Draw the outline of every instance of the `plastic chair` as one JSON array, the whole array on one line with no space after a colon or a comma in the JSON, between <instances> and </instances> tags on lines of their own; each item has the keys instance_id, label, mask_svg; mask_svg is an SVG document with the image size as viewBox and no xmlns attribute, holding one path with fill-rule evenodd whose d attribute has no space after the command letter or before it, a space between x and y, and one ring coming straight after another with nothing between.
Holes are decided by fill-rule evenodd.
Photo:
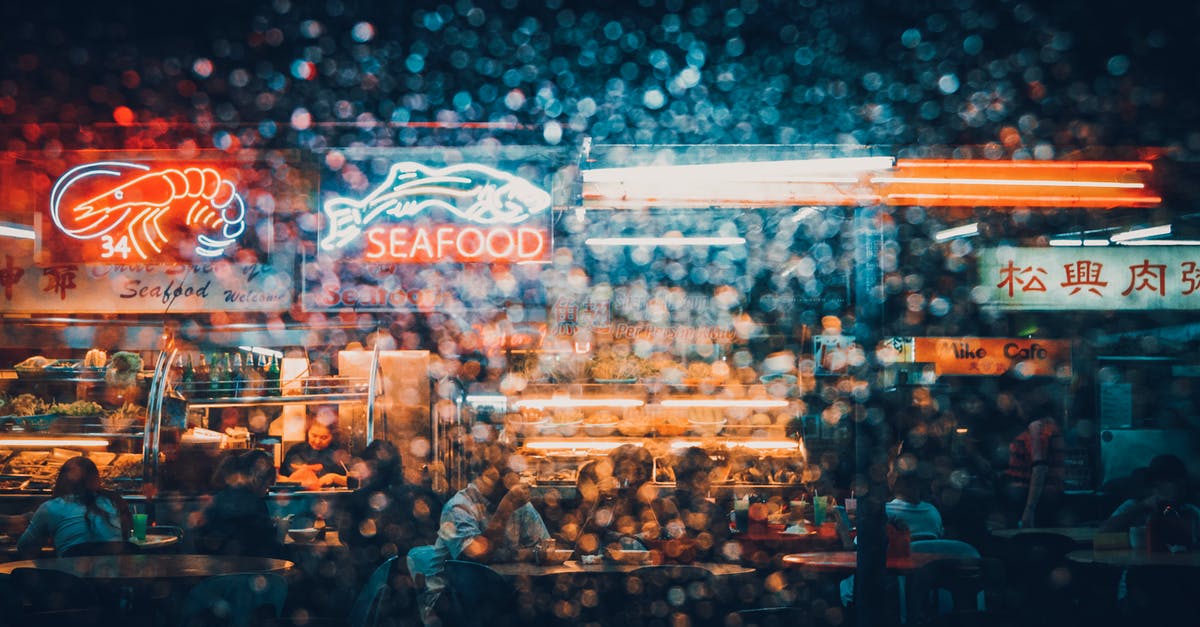
<instances>
[{"instance_id":1,"label":"plastic chair","mask_svg":"<svg viewBox=\"0 0 1200 627\"><path fill-rule=\"evenodd\" d=\"M1012 597L1006 600L1006 606L1013 608L1023 608L1023 617L1030 625L1062 625L1077 616L1077 611L1067 592L1070 576L1066 566L1065 556L1076 547L1070 538L1058 534L1033 532L1018 534L1005 543L1003 555L1004 571L1011 581L1007 591Z\"/></svg>"},{"instance_id":2,"label":"plastic chair","mask_svg":"<svg viewBox=\"0 0 1200 627\"><path fill-rule=\"evenodd\" d=\"M485 565L469 561L447 560L445 564L444 575L453 598L455 610L447 622L457 627L497 627L519 624L517 594L513 586L494 570Z\"/></svg>"},{"instance_id":3,"label":"plastic chair","mask_svg":"<svg viewBox=\"0 0 1200 627\"><path fill-rule=\"evenodd\" d=\"M1003 568L1000 560L975 558L949 558L930 563L909 577L910 595L908 623L912 625L984 625L998 620L1001 604L999 600L1000 590L1003 584Z\"/></svg>"},{"instance_id":4,"label":"plastic chair","mask_svg":"<svg viewBox=\"0 0 1200 627\"><path fill-rule=\"evenodd\" d=\"M273 621L280 617L287 594L288 585L283 577L273 574L249 573L237 573L206 578L190 590L182 604L176 624L189 626L218 625L233 627L248 627Z\"/></svg>"},{"instance_id":5,"label":"plastic chair","mask_svg":"<svg viewBox=\"0 0 1200 627\"><path fill-rule=\"evenodd\" d=\"M350 627L374 627L379 621L379 612L389 587L392 571L397 562L397 557L393 556L375 569L357 596L348 618Z\"/></svg>"},{"instance_id":6,"label":"plastic chair","mask_svg":"<svg viewBox=\"0 0 1200 627\"><path fill-rule=\"evenodd\" d=\"M810 624L809 614L801 608L795 607L774 607L745 610L741 610L736 613L740 620L742 627L795 627Z\"/></svg>"},{"instance_id":7,"label":"plastic chair","mask_svg":"<svg viewBox=\"0 0 1200 627\"><path fill-rule=\"evenodd\" d=\"M40 625L44 627L55 625L99 625L104 612L97 592L86 580L64 572L49 569L17 568L12 571L5 592L5 619L13 625Z\"/></svg>"},{"instance_id":8,"label":"plastic chair","mask_svg":"<svg viewBox=\"0 0 1200 627\"><path fill-rule=\"evenodd\" d=\"M98 541L96 542L85 542L68 547L60 553L61 557L116 555L136 554L140 553L139 547L131 542L125 541Z\"/></svg>"},{"instance_id":9,"label":"plastic chair","mask_svg":"<svg viewBox=\"0 0 1200 627\"><path fill-rule=\"evenodd\" d=\"M675 624L670 615L674 613L686 614L693 625L720 625L722 621L715 579L708 570L697 566L677 565L644 566L629 573L629 580L637 580L632 585L626 584L631 593L640 585L640 595L631 603L636 613L634 622L650 621L655 622L664 621L668 624Z\"/></svg>"}]
</instances>

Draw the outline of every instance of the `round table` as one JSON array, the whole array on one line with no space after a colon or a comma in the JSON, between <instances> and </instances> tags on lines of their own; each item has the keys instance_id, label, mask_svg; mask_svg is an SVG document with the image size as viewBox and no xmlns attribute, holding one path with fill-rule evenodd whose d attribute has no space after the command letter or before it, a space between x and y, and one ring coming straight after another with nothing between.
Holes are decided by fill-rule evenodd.
<instances>
[{"instance_id":1,"label":"round table","mask_svg":"<svg viewBox=\"0 0 1200 627\"><path fill-rule=\"evenodd\" d=\"M293 562L268 558L179 554L171 555L142 554L138 555L113 555L39 559L17 561L0 564L0 575L8 575L16 568L31 568L56 570L90 580L115 581L203 579L211 576L235 573L284 573L292 568Z\"/></svg>"},{"instance_id":2,"label":"round table","mask_svg":"<svg viewBox=\"0 0 1200 627\"><path fill-rule=\"evenodd\" d=\"M569 574L627 574L650 564L630 564L605 561L589 564L581 564L573 559L562 564L501 563L488 565L495 571L505 578L526 577L542 577ZM752 574L754 569L735 564L721 563L695 563L687 565L703 568L716 577L722 577Z\"/></svg>"},{"instance_id":3,"label":"round table","mask_svg":"<svg viewBox=\"0 0 1200 627\"><path fill-rule=\"evenodd\" d=\"M804 570L821 573L852 575L857 570L857 551L835 551L831 552L801 553L785 555L782 559L783 563ZM907 557L899 558L888 557L887 562L887 570L902 574L917 570L932 562L954 557L943 554L927 553L914 553Z\"/></svg>"},{"instance_id":4,"label":"round table","mask_svg":"<svg viewBox=\"0 0 1200 627\"><path fill-rule=\"evenodd\" d=\"M1081 545L1091 545L1098 531L1097 527L1034 527L1030 528L1002 529L990 531L991 535L1004 539L1010 539L1019 535L1038 533L1043 533L1064 536Z\"/></svg>"},{"instance_id":5,"label":"round table","mask_svg":"<svg viewBox=\"0 0 1200 627\"><path fill-rule=\"evenodd\" d=\"M1150 552L1144 549L1120 549L1103 551L1085 550L1073 551L1066 556L1069 561L1082 564L1093 564L1124 568L1172 566L1200 568L1200 552L1190 551L1177 553L1163 552Z\"/></svg>"}]
</instances>

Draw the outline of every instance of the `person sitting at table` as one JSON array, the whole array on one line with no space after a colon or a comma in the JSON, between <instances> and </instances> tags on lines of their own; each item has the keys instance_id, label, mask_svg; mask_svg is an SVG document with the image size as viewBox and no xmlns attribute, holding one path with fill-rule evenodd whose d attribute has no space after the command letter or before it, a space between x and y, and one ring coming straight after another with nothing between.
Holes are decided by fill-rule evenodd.
<instances>
[{"instance_id":1,"label":"person sitting at table","mask_svg":"<svg viewBox=\"0 0 1200 627\"><path fill-rule=\"evenodd\" d=\"M196 549L202 553L219 555L269 557L284 557L284 550L275 521L270 515L265 501L265 497L274 478L274 468L271 457L264 451L252 450L233 453L223 460L216 471L219 475L213 482L223 485L200 515L200 523L196 528Z\"/></svg>"},{"instance_id":2,"label":"person sitting at table","mask_svg":"<svg viewBox=\"0 0 1200 627\"><path fill-rule=\"evenodd\" d=\"M360 486L345 500L345 506L338 515L336 526L341 540L351 547L357 563L366 567L364 572L395 555L404 556L415 546L432 544L438 537L440 515L443 505L442 501L433 491L423 487L404 483L402 456L396 446L385 440L375 440L364 449L360 459L353 467Z\"/></svg>"},{"instance_id":3,"label":"person sitting at table","mask_svg":"<svg viewBox=\"0 0 1200 627\"><path fill-rule=\"evenodd\" d=\"M943 524L941 514L935 506L922 498L924 483L916 473L911 471L907 472L896 470L893 463L894 470L888 475L894 498L885 504L885 510L888 521L903 529L907 529L912 540L929 540L942 538L944 534Z\"/></svg>"},{"instance_id":4,"label":"person sitting at table","mask_svg":"<svg viewBox=\"0 0 1200 627\"><path fill-rule=\"evenodd\" d=\"M722 556L730 533L728 515L713 501L708 496L711 486L712 461L707 452L698 447L691 447L684 450L674 467L676 488L672 496L653 501L657 520L662 522L662 537L667 539L690 538L696 541L697 559L703 560Z\"/></svg>"},{"instance_id":5,"label":"person sitting at table","mask_svg":"<svg viewBox=\"0 0 1200 627\"><path fill-rule=\"evenodd\" d=\"M125 501L118 494L101 489L99 472L94 462L86 457L80 456L67 460L61 468L52 490L52 498L39 506L17 544L18 553L23 556L35 556L49 540L59 555L72 546L92 542L120 542L129 536L132 526L132 515Z\"/></svg>"},{"instance_id":6,"label":"person sitting at table","mask_svg":"<svg viewBox=\"0 0 1200 627\"><path fill-rule=\"evenodd\" d=\"M625 549L644 549L641 539L658 539L661 529L651 504L657 494L650 483L644 481L640 489L618 487L619 480L613 474L613 463L608 457L588 462L580 469L576 484L581 503L564 527L563 534L581 553L594 554L611 545Z\"/></svg>"},{"instance_id":7,"label":"person sitting at table","mask_svg":"<svg viewBox=\"0 0 1200 627\"><path fill-rule=\"evenodd\" d=\"M306 489L317 489L323 487L345 487L347 468L345 463L349 458L349 454L336 443L334 433L330 426L332 418L321 415L309 422L306 429L306 441L294 445L289 449L280 466L280 473L284 480L301 483Z\"/></svg>"},{"instance_id":8,"label":"person sitting at table","mask_svg":"<svg viewBox=\"0 0 1200 627\"><path fill-rule=\"evenodd\" d=\"M447 501L441 512L438 542L447 548L451 559L465 559L487 563L495 561L524 561L532 558L536 547L551 536L538 512L530 502L529 488L520 482L517 473L510 469L511 451L504 447L493 447L485 450L479 459L473 462L476 471L471 482Z\"/></svg>"}]
</instances>

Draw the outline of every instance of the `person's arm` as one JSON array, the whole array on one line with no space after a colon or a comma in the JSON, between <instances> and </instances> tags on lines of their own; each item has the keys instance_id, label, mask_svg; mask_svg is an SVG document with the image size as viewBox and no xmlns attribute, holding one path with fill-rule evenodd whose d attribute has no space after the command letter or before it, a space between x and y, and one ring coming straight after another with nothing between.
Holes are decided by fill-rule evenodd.
<instances>
[{"instance_id":1,"label":"person's arm","mask_svg":"<svg viewBox=\"0 0 1200 627\"><path fill-rule=\"evenodd\" d=\"M1044 489L1048 473L1046 445L1041 436L1043 426L1040 421L1035 421L1029 425L1032 468L1029 489L1020 522L1020 526L1024 528L1033 527L1035 523L1036 510Z\"/></svg>"},{"instance_id":2,"label":"person's arm","mask_svg":"<svg viewBox=\"0 0 1200 627\"><path fill-rule=\"evenodd\" d=\"M503 546L506 542L506 530L508 522L516 510L529 502L529 495L528 488L522 485L518 485L509 491L503 498L480 535L483 541L471 541L463 547L462 555L474 561L486 563L494 559L498 548Z\"/></svg>"},{"instance_id":3,"label":"person's arm","mask_svg":"<svg viewBox=\"0 0 1200 627\"><path fill-rule=\"evenodd\" d=\"M1157 499L1152 496L1139 501L1130 499L1121 504L1108 519L1101 523L1099 529L1103 532L1116 532L1125 531L1132 527L1140 525L1150 513L1156 509Z\"/></svg>"},{"instance_id":4,"label":"person's arm","mask_svg":"<svg viewBox=\"0 0 1200 627\"><path fill-rule=\"evenodd\" d=\"M17 545L18 554L23 557L36 556L46 544L49 538L50 522L50 514L47 507L44 503L35 512L29 524L19 539Z\"/></svg>"}]
</instances>

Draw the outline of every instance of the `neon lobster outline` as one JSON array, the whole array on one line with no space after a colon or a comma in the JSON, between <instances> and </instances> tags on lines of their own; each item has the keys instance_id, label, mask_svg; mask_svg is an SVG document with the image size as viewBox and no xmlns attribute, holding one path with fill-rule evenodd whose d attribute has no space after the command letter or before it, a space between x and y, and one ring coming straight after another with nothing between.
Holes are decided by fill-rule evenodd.
<instances>
[{"instance_id":1,"label":"neon lobster outline","mask_svg":"<svg viewBox=\"0 0 1200 627\"><path fill-rule=\"evenodd\" d=\"M329 199L323 205L323 211L330 223L326 235L319 244L323 250L333 250L344 247L362 233L365 227L384 214L399 219L416 216L432 207L439 207L468 222L480 225L513 225L525 222L532 216L548 210L552 203L551 195L527 180L481 164L467 163L434 168L410 160L393 164L384 180L361 200L340 196ZM471 203L464 209L460 209L456 201L471 198ZM486 182L479 181L484 178L494 179Z\"/></svg>"},{"instance_id":2,"label":"neon lobster outline","mask_svg":"<svg viewBox=\"0 0 1200 627\"><path fill-rule=\"evenodd\" d=\"M221 230L217 238L198 232L195 252L202 257L218 257L245 232L245 204L233 183L225 179L214 169L195 166L154 170L149 165L117 161L102 161L74 167L58 178L50 194L50 215L59 231L71 238L87 241L101 237L123 228L134 253L144 261L149 257L140 244L145 243L158 254L169 240L160 227L159 220L168 213L177 199L195 199L184 218L187 227L198 225ZM96 176L123 177L126 173L121 169L139 171L144 174L67 208L70 213L65 221L61 204L69 189L82 180ZM141 193L136 198L124 203L126 194L135 189ZM98 207L104 201L116 201Z\"/></svg>"}]
</instances>

